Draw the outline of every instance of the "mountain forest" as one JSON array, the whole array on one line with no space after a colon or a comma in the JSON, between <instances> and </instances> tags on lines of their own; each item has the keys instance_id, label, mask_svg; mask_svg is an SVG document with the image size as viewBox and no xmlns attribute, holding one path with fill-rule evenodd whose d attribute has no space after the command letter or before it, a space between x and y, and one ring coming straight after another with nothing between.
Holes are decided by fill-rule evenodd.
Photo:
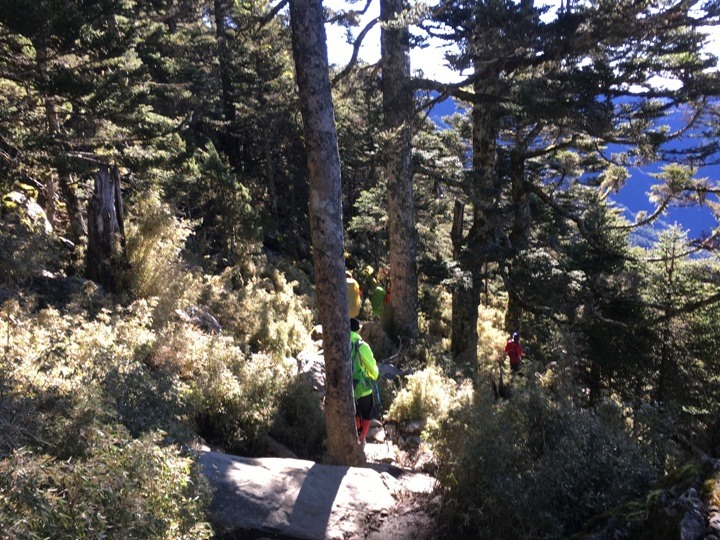
<instances>
[{"instance_id":1,"label":"mountain forest","mask_svg":"<svg viewBox=\"0 0 720 540\"><path fill-rule=\"evenodd\" d=\"M531 0L369 0L332 8L318 0L0 0L0 538L226 538L210 512L213 491L200 470L197 450L202 444L241 457L271 456L278 444L302 460L363 468L367 460L355 427L346 269L362 290L361 333L382 369L375 392L384 425L419 425L416 439L436 480L433 535L438 538L720 538L720 183L704 173L720 163L720 76L707 33L720 31L719 0L562 0L552 9ZM651 209L632 215L616 201L637 168L657 164L647 196ZM460 83L428 79L409 52L439 44ZM700 235L663 220L671 208L707 208L714 219ZM329 65L326 27L342 27L354 52L347 65ZM380 61L369 64L358 55L371 28L380 28ZM322 389L309 384L303 360L315 348L321 356ZM519 372L511 371L504 348L515 331L524 350ZM439 119L435 107L450 100L457 112ZM380 16L365 24L363 14L377 2Z\"/></svg>"}]
</instances>

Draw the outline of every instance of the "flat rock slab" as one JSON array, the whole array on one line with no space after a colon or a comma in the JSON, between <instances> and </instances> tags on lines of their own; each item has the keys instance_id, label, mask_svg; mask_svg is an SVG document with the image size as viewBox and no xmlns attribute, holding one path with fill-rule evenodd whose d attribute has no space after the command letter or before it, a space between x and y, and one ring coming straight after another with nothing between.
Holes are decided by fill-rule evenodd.
<instances>
[{"instance_id":1,"label":"flat rock slab","mask_svg":"<svg viewBox=\"0 0 720 540\"><path fill-rule=\"evenodd\" d=\"M336 540L365 536L368 523L375 518L392 510L396 502L393 494L404 488L388 473L365 468L324 465L305 460L281 458L246 458L213 452L205 452L200 456L201 468L215 490L211 509L214 523L228 531L253 530L261 533L301 539Z\"/></svg>"}]
</instances>

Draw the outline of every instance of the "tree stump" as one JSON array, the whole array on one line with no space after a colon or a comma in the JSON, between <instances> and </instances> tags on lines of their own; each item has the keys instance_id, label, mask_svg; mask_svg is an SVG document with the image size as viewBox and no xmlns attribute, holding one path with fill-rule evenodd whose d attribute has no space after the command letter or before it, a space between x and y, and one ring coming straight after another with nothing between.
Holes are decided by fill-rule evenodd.
<instances>
[{"instance_id":1,"label":"tree stump","mask_svg":"<svg viewBox=\"0 0 720 540\"><path fill-rule=\"evenodd\" d=\"M100 284L111 292L119 292L124 289L126 280L126 273L128 266L121 191L119 173L116 167L110 169L102 167L95 176L94 190L88 209L88 243L86 265L86 277Z\"/></svg>"}]
</instances>

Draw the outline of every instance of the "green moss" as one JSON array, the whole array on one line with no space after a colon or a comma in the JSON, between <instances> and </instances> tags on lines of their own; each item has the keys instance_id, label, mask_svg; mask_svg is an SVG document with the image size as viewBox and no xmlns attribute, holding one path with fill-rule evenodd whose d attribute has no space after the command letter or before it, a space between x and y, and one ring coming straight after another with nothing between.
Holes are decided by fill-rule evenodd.
<instances>
[{"instance_id":1,"label":"green moss","mask_svg":"<svg viewBox=\"0 0 720 540\"><path fill-rule=\"evenodd\" d=\"M658 483L658 489L672 489L683 491L696 484L698 478L702 473L701 467L698 463L690 462L663 477Z\"/></svg>"},{"instance_id":2,"label":"green moss","mask_svg":"<svg viewBox=\"0 0 720 540\"><path fill-rule=\"evenodd\" d=\"M691 488L701 486L702 495L709 505L720 505L720 475L713 470L711 464L689 462L668 474L658 481L654 489L650 491L642 498L634 499L595 516L589 520L579 538L607 524L614 523L623 524L632 538L643 539L672 539L677 537L682 514L673 512L669 510L674 500Z\"/></svg>"}]
</instances>

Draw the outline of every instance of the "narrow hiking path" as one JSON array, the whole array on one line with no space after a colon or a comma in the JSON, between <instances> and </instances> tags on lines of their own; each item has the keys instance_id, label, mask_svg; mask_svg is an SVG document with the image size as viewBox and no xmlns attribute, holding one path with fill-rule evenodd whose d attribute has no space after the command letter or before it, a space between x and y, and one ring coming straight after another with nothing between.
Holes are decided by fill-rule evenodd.
<instances>
[{"instance_id":1,"label":"narrow hiking path","mask_svg":"<svg viewBox=\"0 0 720 540\"><path fill-rule=\"evenodd\" d=\"M390 465L391 470L396 469L402 471L403 478L402 483L404 490L397 495L394 507L375 521L368 523L368 528L364 535L359 537L371 540L385 540L389 539L410 540L430 540L436 538L436 518L440 505L440 497L435 495L436 479L432 476L425 473L420 473ZM387 451L387 444L369 443L366 447L366 455L369 467L377 467L382 468L385 464L371 461L376 457Z\"/></svg>"},{"instance_id":2,"label":"narrow hiking path","mask_svg":"<svg viewBox=\"0 0 720 540\"><path fill-rule=\"evenodd\" d=\"M252 459L211 451L206 447L200 448L200 462L204 473L215 490L211 511L213 522L223 539L248 539L267 538L284 539L353 540L368 539L429 540L435 537L435 521L440 499L435 497L434 457L420 437L423 426L422 422L393 423L374 420L364 449L367 462L366 467L337 467L300 459L281 444L268 437L268 447L275 457ZM297 356L298 374L315 392L320 403L325 396L325 374L321 332L316 328L312 343ZM402 371L385 362L378 364L382 375L389 380L399 376ZM371 324L366 324L369 331L375 327Z\"/></svg>"}]
</instances>

